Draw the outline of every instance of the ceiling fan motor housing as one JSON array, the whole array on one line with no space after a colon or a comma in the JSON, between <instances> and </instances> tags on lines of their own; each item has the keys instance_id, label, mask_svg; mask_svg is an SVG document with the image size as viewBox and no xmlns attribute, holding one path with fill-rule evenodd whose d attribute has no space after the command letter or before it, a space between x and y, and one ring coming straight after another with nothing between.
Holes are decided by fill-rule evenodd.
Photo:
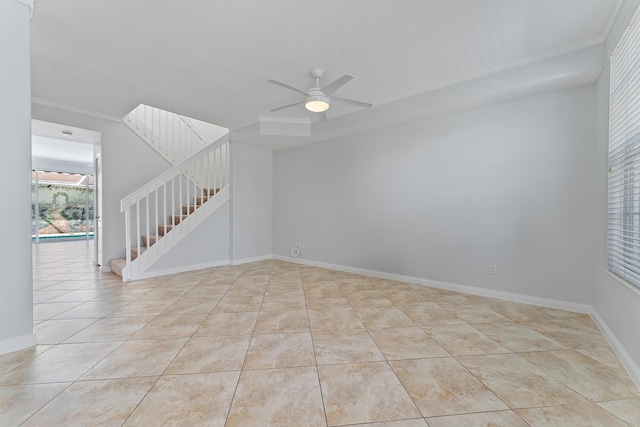
<instances>
[{"instance_id":1,"label":"ceiling fan motor housing","mask_svg":"<svg viewBox=\"0 0 640 427\"><path fill-rule=\"evenodd\" d=\"M305 106L309 111L316 112L321 112L326 111L329 107L330 103L330 99L318 88L313 88L307 91L307 96L304 102Z\"/></svg>"}]
</instances>

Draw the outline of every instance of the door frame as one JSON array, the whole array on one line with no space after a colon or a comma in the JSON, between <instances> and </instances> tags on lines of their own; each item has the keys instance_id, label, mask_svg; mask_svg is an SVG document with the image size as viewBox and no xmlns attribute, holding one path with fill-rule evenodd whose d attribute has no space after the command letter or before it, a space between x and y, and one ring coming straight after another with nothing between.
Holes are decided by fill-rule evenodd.
<instances>
[{"instance_id":1,"label":"door frame","mask_svg":"<svg viewBox=\"0 0 640 427\"><path fill-rule=\"evenodd\" d=\"M102 166L101 143L94 145L94 264L102 268L103 264L102 237Z\"/></svg>"}]
</instances>

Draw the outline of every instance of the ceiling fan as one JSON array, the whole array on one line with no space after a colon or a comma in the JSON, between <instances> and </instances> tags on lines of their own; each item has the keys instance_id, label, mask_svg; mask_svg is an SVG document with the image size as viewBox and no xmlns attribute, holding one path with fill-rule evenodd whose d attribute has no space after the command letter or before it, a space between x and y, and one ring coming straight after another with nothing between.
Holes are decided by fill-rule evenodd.
<instances>
[{"instance_id":1,"label":"ceiling fan","mask_svg":"<svg viewBox=\"0 0 640 427\"><path fill-rule=\"evenodd\" d=\"M306 95L303 101L285 105L269 110L274 112L299 105L304 105L306 109L312 112L318 113L320 121L327 121L326 111L330 106L331 102L341 103L360 107L369 108L373 104L332 96L336 91L353 78L353 76L347 74L328 84L323 87L320 86L320 79L325 72L321 69L312 69L310 73L315 80L315 86L306 91L284 83L274 80L268 80L268 82L273 84Z\"/></svg>"}]
</instances>

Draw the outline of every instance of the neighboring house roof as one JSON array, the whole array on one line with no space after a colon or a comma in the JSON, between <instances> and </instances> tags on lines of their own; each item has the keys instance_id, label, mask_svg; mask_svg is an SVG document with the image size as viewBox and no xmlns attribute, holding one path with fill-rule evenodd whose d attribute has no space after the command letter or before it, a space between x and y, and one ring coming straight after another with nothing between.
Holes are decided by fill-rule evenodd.
<instances>
[{"instance_id":1,"label":"neighboring house roof","mask_svg":"<svg viewBox=\"0 0 640 427\"><path fill-rule=\"evenodd\" d=\"M84 185L86 181L85 180L87 175L77 174L62 172L51 172L39 171L39 175L38 178L40 183L54 184L69 185ZM92 185L94 184L94 179L92 175L88 175L89 179L89 184ZM31 174L32 181L35 180L35 171L32 171Z\"/></svg>"}]
</instances>

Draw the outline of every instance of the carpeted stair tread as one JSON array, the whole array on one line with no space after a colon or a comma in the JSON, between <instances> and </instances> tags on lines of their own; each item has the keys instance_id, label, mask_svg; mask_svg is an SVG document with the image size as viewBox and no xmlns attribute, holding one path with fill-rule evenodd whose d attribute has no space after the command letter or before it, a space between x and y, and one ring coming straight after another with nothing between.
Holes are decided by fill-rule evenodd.
<instances>
[{"instance_id":1,"label":"carpeted stair tread","mask_svg":"<svg viewBox=\"0 0 640 427\"><path fill-rule=\"evenodd\" d=\"M202 197L197 197L195 198L195 202L197 206L200 206L205 202L211 198L213 197L211 196L206 196Z\"/></svg>"},{"instance_id":2,"label":"carpeted stair tread","mask_svg":"<svg viewBox=\"0 0 640 427\"><path fill-rule=\"evenodd\" d=\"M187 206L182 206L182 214L185 215L188 213L193 213L196 209L196 208L200 206L200 205L197 206L191 205Z\"/></svg>"},{"instance_id":3,"label":"carpeted stair tread","mask_svg":"<svg viewBox=\"0 0 640 427\"><path fill-rule=\"evenodd\" d=\"M147 247L141 245L140 248L140 252L138 255L138 248L139 247L135 246L131 248L131 259L132 261L137 258L140 253L140 255L143 253L147 250Z\"/></svg>"},{"instance_id":4,"label":"carpeted stair tread","mask_svg":"<svg viewBox=\"0 0 640 427\"><path fill-rule=\"evenodd\" d=\"M168 225L159 225L158 228L158 233L160 236L164 236L167 233L171 231L173 227L171 224L166 224Z\"/></svg>"},{"instance_id":5,"label":"carpeted stair tread","mask_svg":"<svg viewBox=\"0 0 640 427\"><path fill-rule=\"evenodd\" d=\"M120 258L116 259L111 259L109 262L109 266L112 272L122 277L122 271L126 265L126 259L124 258Z\"/></svg>"},{"instance_id":6,"label":"carpeted stair tread","mask_svg":"<svg viewBox=\"0 0 640 427\"><path fill-rule=\"evenodd\" d=\"M149 236L143 235L141 236L142 246L146 247L147 245L147 241L149 242L149 246L151 246L155 244L157 240L156 241L156 236L157 235L153 234ZM158 239L162 237L160 234L158 237Z\"/></svg>"},{"instance_id":7,"label":"carpeted stair tread","mask_svg":"<svg viewBox=\"0 0 640 427\"><path fill-rule=\"evenodd\" d=\"M185 215L175 215L171 218L170 216L170 223L172 218L175 225L177 225L183 220L187 218L187 217L186 213Z\"/></svg>"}]
</instances>

